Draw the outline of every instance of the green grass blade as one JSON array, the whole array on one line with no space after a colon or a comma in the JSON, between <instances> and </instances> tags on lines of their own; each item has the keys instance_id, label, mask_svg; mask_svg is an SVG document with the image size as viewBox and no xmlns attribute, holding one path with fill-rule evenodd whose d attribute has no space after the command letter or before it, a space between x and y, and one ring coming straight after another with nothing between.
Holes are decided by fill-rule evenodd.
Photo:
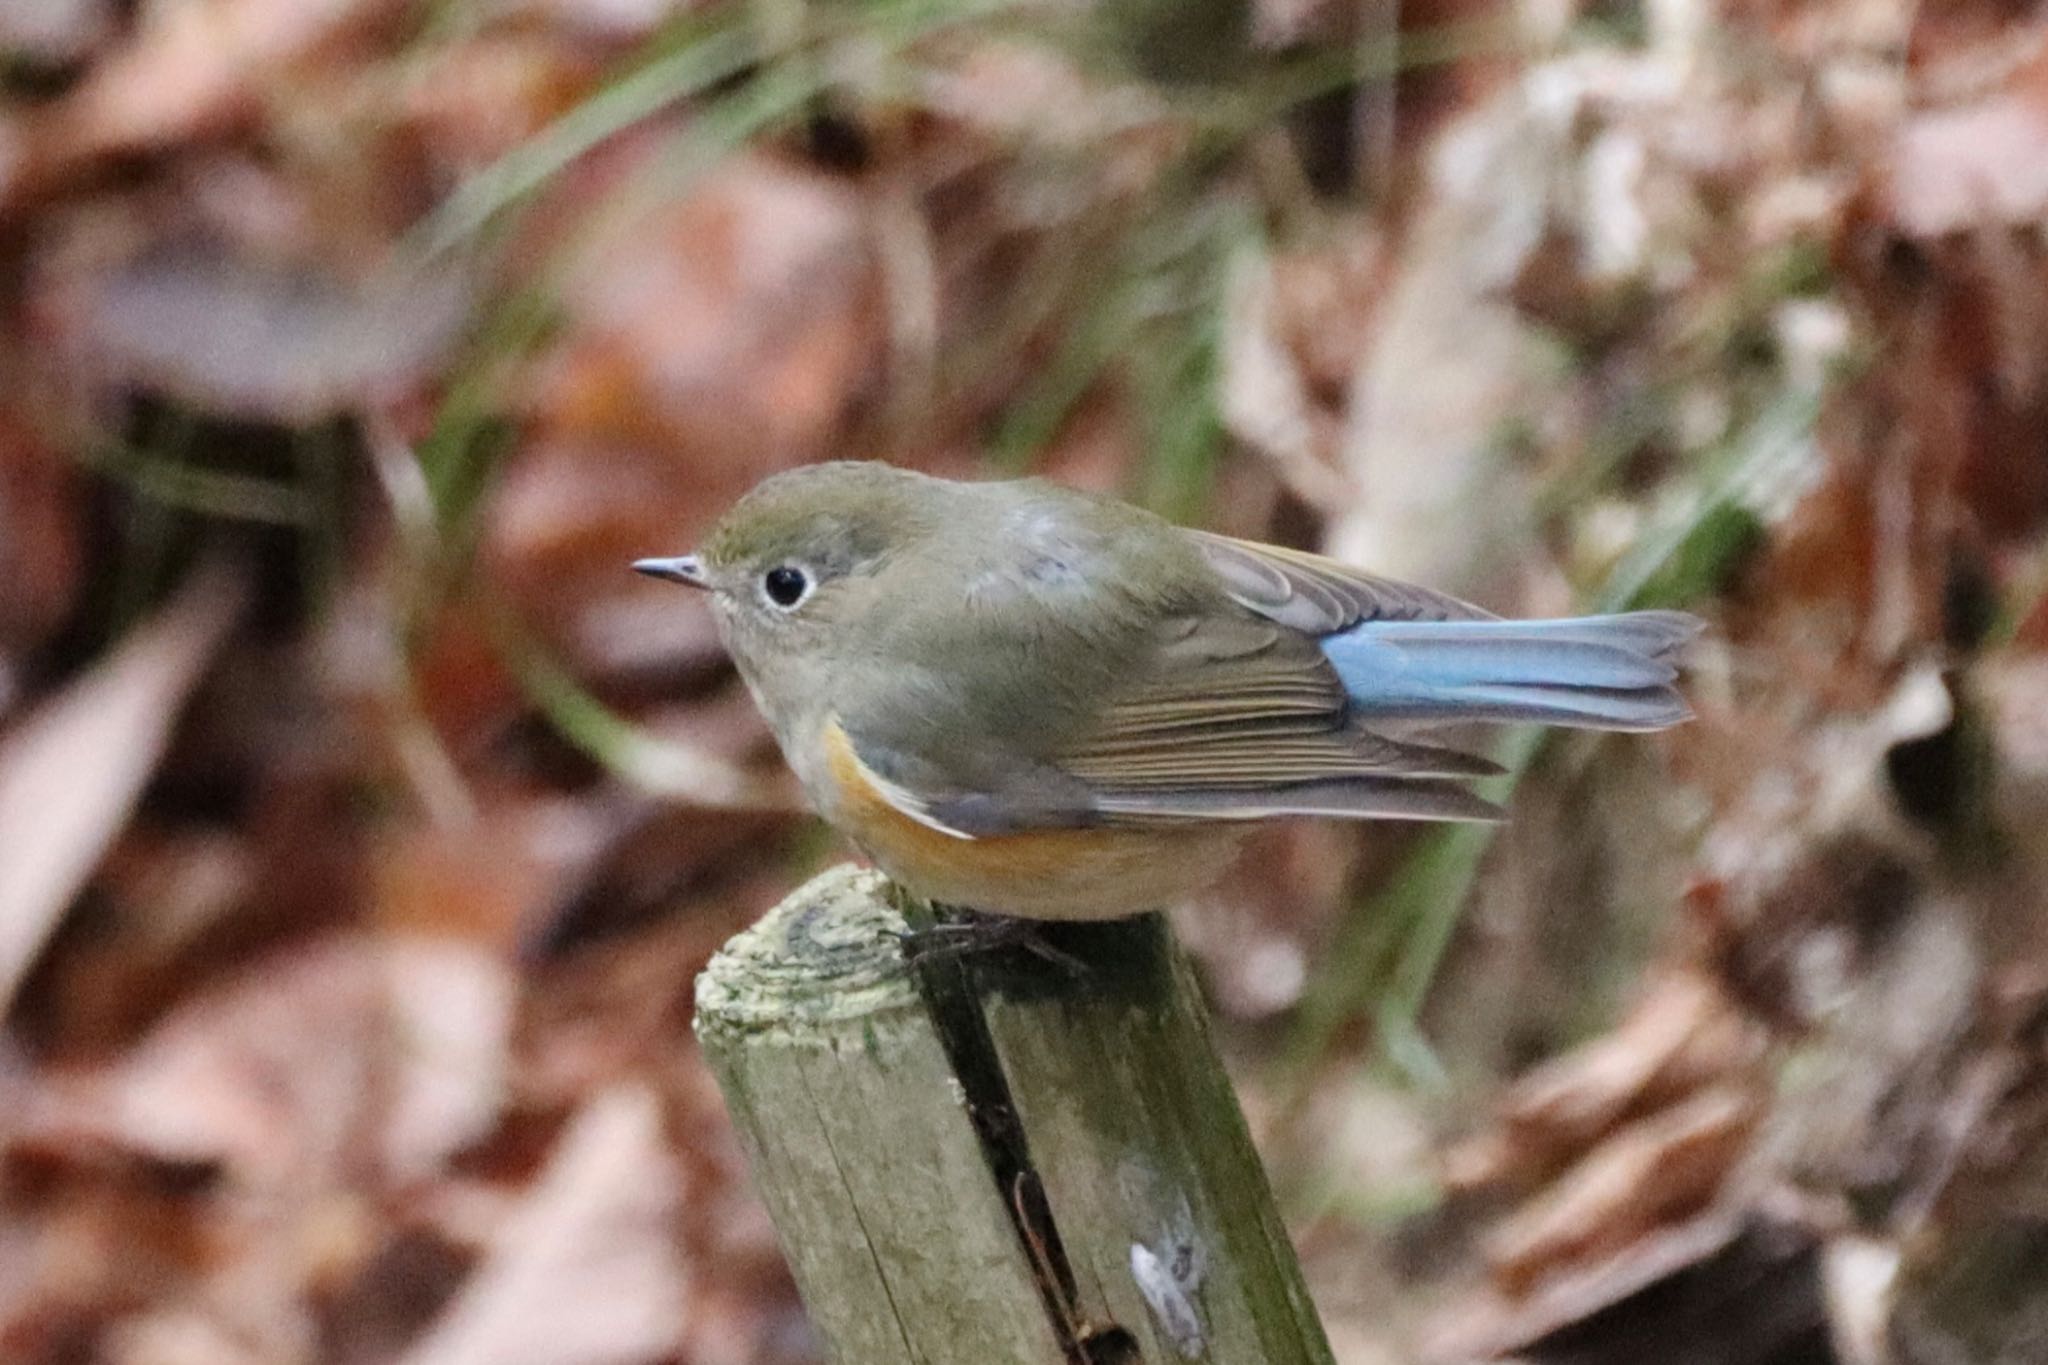
<instances>
[{"instance_id":1,"label":"green grass blade","mask_svg":"<svg viewBox=\"0 0 2048 1365\"><path fill-rule=\"evenodd\" d=\"M539 644L506 607L500 606L490 616L491 633L499 655L513 672L523 692L561 736L589 758L644 789L711 806L736 809L777 810L792 808L782 785L688 745L659 737L618 715L587 690Z\"/></svg>"},{"instance_id":2,"label":"green grass blade","mask_svg":"<svg viewBox=\"0 0 2048 1365\"><path fill-rule=\"evenodd\" d=\"M759 56L751 34L731 27L712 30L701 39L653 61L598 91L526 142L465 180L417 230L418 251L427 256L440 254L477 235L507 209L526 198L582 156L624 130L685 99L698 95L741 72Z\"/></svg>"}]
</instances>

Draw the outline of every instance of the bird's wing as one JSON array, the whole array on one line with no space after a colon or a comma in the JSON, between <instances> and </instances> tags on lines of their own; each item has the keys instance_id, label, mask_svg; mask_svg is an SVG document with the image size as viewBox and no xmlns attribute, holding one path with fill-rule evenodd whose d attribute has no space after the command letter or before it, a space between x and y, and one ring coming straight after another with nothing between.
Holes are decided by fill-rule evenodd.
<instances>
[{"instance_id":1,"label":"bird's wing","mask_svg":"<svg viewBox=\"0 0 2048 1365\"><path fill-rule=\"evenodd\" d=\"M1194 541L1231 596L1239 605L1272 621L1315 637L1332 634L1366 621L1491 620L1491 613L1440 592L1367 573L1315 554L1198 531L1185 532Z\"/></svg>"},{"instance_id":2,"label":"bird's wing","mask_svg":"<svg viewBox=\"0 0 2048 1365\"><path fill-rule=\"evenodd\" d=\"M1093 730L1062 749L1053 759L1059 770L1086 783L1098 816L1106 820L1243 819L1287 813L1422 818L1493 818L1495 808L1456 785L1454 780L1496 774L1498 766L1483 758L1440 747L1400 742L1362 729L1353 722L1343 684L1311 638L1288 626L1256 618L1214 615L1177 622L1157 653L1155 666L1111 702Z\"/></svg>"},{"instance_id":3,"label":"bird's wing","mask_svg":"<svg viewBox=\"0 0 2048 1365\"><path fill-rule=\"evenodd\" d=\"M1254 818L1292 814L1437 819L1497 819L1496 808L1457 785L1457 780L1496 773L1498 766L1470 754L1378 736L1353 725L1343 685L1312 639L1289 627L1250 616L1212 614L1163 622L1155 654L1083 730L1038 759L1005 758L1001 772L968 775L947 755L917 760L851 735L856 753L879 780L872 787L900 811L930 827L970 838L1044 828Z\"/></svg>"}]
</instances>

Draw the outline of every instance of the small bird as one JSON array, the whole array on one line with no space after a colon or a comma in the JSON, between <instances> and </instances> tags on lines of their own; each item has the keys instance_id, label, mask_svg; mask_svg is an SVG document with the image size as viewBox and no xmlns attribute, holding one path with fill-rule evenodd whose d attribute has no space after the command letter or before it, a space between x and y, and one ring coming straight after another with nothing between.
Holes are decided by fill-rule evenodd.
<instances>
[{"instance_id":1,"label":"small bird","mask_svg":"<svg viewBox=\"0 0 2048 1365\"><path fill-rule=\"evenodd\" d=\"M767 478L726 513L697 554L637 561L637 571L709 591L720 635L814 807L898 883L933 902L1032 919L1088 921L1160 908L1200 890L1226 870L1250 821L1287 816L1491 821L1501 812L1461 784L1501 770L1487 759L1423 738L1430 726L1479 721L1649 732L1688 720L1673 659L1702 623L1674 610L1552 620L1504 620L1445 594L1372 575L1317 555L1183 528L1119 501L1037 480L958 483L876 463L840 462L798 468Z\"/></svg>"}]
</instances>

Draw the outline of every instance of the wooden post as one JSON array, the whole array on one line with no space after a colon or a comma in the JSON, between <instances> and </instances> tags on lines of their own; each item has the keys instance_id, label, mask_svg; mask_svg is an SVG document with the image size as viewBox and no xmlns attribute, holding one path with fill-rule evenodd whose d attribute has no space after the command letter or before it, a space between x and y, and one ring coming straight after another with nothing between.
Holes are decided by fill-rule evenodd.
<instances>
[{"instance_id":1,"label":"wooden post","mask_svg":"<svg viewBox=\"0 0 2048 1365\"><path fill-rule=\"evenodd\" d=\"M842 867L820 876L726 946L699 980L696 1028L728 1102L812 1320L838 1365L1173 1365L1327 1365L1331 1359L1229 1083L1211 1044L1194 980L1159 916L1044 930L1049 954L1010 949L903 965L899 892L877 874Z\"/></svg>"}]
</instances>

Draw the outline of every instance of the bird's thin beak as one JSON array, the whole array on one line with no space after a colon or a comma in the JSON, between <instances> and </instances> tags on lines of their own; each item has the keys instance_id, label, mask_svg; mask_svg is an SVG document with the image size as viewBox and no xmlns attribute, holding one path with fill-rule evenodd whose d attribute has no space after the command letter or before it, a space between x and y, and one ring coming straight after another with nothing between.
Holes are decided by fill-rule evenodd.
<instances>
[{"instance_id":1,"label":"bird's thin beak","mask_svg":"<svg viewBox=\"0 0 2048 1365\"><path fill-rule=\"evenodd\" d=\"M671 558L651 558L635 561L632 566L635 571L650 576L699 588L709 587L701 562L694 554Z\"/></svg>"}]
</instances>

